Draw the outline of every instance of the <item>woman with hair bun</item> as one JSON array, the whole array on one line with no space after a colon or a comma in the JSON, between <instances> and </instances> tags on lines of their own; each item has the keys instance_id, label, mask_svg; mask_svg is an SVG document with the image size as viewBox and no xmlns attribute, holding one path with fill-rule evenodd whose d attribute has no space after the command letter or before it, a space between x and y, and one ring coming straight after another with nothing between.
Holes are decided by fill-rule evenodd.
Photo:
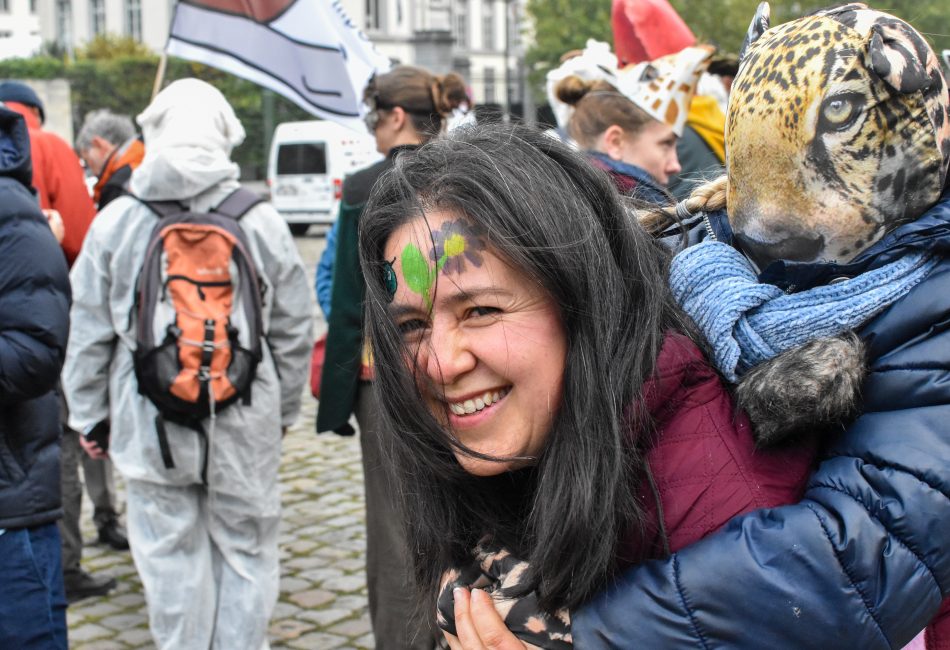
<instances>
[{"instance_id":1,"label":"woman with hair bun","mask_svg":"<svg viewBox=\"0 0 950 650\"><path fill-rule=\"evenodd\" d=\"M333 431L345 436L354 434L348 418L354 414L359 425L365 488L367 532L367 581L370 615L377 648L432 648L435 642L432 631L410 626L412 605L404 585L408 582L406 542L396 516L389 482L385 472L377 416L379 403L372 383L373 371L369 353L362 342L364 279L358 263L358 228L363 209L377 178L392 167L395 159L443 133L448 118L464 96L464 82L458 74L435 75L419 67L399 66L370 80L363 94L367 110L364 120L385 159L344 179L342 192L326 352L316 431Z\"/></svg>"},{"instance_id":2,"label":"woman with hair bun","mask_svg":"<svg viewBox=\"0 0 950 650\"><path fill-rule=\"evenodd\" d=\"M568 125L568 132L594 165L610 174L620 191L650 203L664 205L673 202L666 188L671 176L681 172L675 145L683 130L689 107L698 79L707 66L713 51L710 46L689 47L679 53L619 70L603 70L603 79L585 79L576 75L569 75L559 81L555 87L556 99L573 108Z\"/></svg>"}]
</instances>

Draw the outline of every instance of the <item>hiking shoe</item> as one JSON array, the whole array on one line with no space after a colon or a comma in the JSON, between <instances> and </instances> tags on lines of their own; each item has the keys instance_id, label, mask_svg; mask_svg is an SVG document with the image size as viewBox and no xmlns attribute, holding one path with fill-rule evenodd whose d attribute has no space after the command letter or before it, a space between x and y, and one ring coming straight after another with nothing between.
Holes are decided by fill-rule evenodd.
<instances>
[{"instance_id":1,"label":"hiking shoe","mask_svg":"<svg viewBox=\"0 0 950 650\"><path fill-rule=\"evenodd\" d=\"M128 540L124 532L117 523L113 522L98 529L98 543L106 545L117 551L129 550L129 545Z\"/></svg>"},{"instance_id":2,"label":"hiking shoe","mask_svg":"<svg viewBox=\"0 0 950 650\"><path fill-rule=\"evenodd\" d=\"M75 572L64 573L64 583L66 598L70 604L88 597L105 595L117 586L116 579L109 577L96 577L81 569Z\"/></svg>"}]
</instances>

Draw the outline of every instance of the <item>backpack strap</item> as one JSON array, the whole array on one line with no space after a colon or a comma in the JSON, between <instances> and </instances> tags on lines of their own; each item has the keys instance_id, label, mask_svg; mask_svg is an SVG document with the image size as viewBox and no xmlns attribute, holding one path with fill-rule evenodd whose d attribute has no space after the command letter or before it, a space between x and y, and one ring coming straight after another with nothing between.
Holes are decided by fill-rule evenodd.
<instances>
[{"instance_id":1,"label":"backpack strap","mask_svg":"<svg viewBox=\"0 0 950 650\"><path fill-rule=\"evenodd\" d=\"M155 423L159 444L161 456L166 469L172 469L176 467L172 456L165 425L165 421L161 414L155 416ZM204 451L201 470L201 477L203 485L208 486L207 476L209 460L209 444L208 437L205 430L200 421L196 421L190 424L186 425L195 430L202 439Z\"/></svg>"},{"instance_id":2,"label":"backpack strap","mask_svg":"<svg viewBox=\"0 0 950 650\"><path fill-rule=\"evenodd\" d=\"M211 211L238 220L254 206L265 201L260 195L246 188L240 187L231 193L215 207ZM188 206L173 200L147 201L129 193L128 194L147 207L161 218L172 216L188 211Z\"/></svg>"},{"instance_id":3,"label":"backpack strap","mask_svg":"<svg viewBox=\"0 0 950 650\"><path fill-rule=\"evenodd\" d=\"M133 194L127 194L147 207L159 217L160 219L180 214L189 210L183 204L173 200L151 201L147 201L138 197Z\"/></svg>"},{"instance_id":4,"label":"backpack strap","mask_svg":"<svg viewBox=\"0 0 950 650\"><path fill-rule=\"evenodd\" d=\"M253 207L260 203L264 202L264 199L258 194L241 186L230 194L211 211L227 216L232 218L238 220Z\"/></svg>"}]
</instances>

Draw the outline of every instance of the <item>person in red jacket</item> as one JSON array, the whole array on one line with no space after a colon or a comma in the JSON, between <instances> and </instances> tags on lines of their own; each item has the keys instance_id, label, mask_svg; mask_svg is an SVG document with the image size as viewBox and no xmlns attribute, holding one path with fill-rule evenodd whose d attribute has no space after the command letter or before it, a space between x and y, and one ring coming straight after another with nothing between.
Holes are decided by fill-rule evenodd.
<instances>
[{"instance_id":1,"label":"person in red jacket","mask_svg":"<svg viewBox=\"0 0 950 650\"><path fill-rule=\"evenodd\" d=\"M702 353L706 344L677 306L666 283L667 252L643 230L633 226L613 183L570 148L532 129L488 125L440 139L396 161L394 169L378 181L361 223L360 257L367 286L368 332L374 355L389 459L408 539L413 540L412 568L421 614L431 617L439 593L439 622L451 647L481 647L468 610L492 605L521 641L547 648L565 648L570 638L570 611L601 591L620 570L635 563L664 556L720 528L738 513L797 501L814 458L814 443L776 450L758 449L748 418L735 408L731 393Z\"/></svg>"},{"instance_id":2,"label":"person in red jacket","mask_svg":"<svg viewBox=\"0 0 950 650\"><path fill-rule=\"evenodd\" d=\"M62 138L42 128L45 118L44 106L35 91L24 83L16 81L0 82L0 99L9 109L21 114L27 122L33 161L33 186L36 190L41 208L56 210L62 218L65 232L61 245L70 267L78 254L87 231L96 211L85 184L83 170L76 153Z\"/></svg>"}]
</instances>

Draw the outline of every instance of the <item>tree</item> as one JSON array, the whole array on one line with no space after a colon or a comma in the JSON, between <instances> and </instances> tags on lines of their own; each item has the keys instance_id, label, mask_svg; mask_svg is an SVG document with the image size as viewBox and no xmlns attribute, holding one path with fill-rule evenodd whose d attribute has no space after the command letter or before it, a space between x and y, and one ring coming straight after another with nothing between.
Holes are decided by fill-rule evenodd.
<instances>
[{"instance_id":1,"label":"tree","mask_svg":"<svg viewBox=\"0 0 950 650\"><path fill-rule=\"evenodd\" d=\"M700 40L716 44L722 51L737 53L745 37L746 32L760 0L719 0L713 3L706 0L670 0L671 4L684 19ZM945 0L888 0L874 4L875 9L888 12L907 21L927 37L936 52L950 47L950 15L946 10ZM829 6L828 0L806 1L772 0L770 4L772 26L777 25Z\"/></svg>"},{"instance_id":2,"label":"tree","mask_svg":"<svg viewBox=\"0 0 950 650\"><path fill-rule=\"evenodd\" d=\"M587 40L591 38L612 43L609 0L527 0L526 12L531 22L532 43L526 54L526 62L529 68L528 80L537 98L544 102L544 80L547 72L558 65L562 55L571 50L584 48Z\"/></svg>"}]
</instances>

